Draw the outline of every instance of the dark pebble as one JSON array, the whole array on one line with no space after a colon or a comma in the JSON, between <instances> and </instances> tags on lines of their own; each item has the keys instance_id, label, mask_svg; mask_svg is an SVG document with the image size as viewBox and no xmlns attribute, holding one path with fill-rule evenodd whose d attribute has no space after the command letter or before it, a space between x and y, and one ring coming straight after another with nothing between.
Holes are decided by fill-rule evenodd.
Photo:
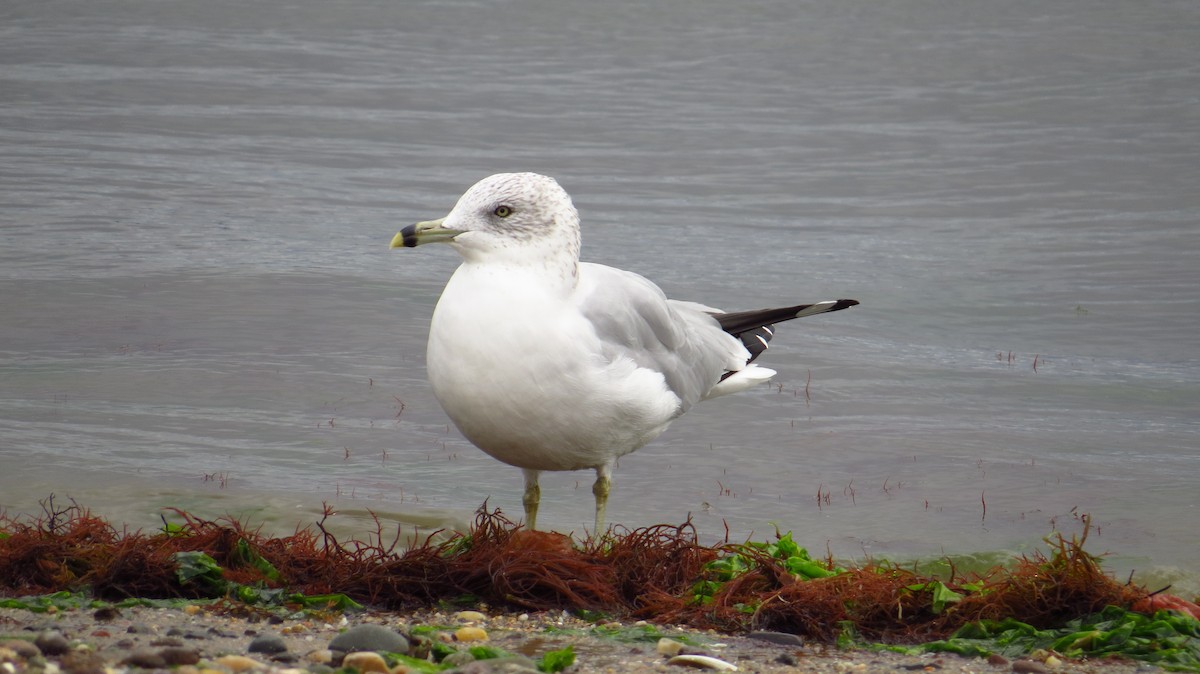
<instances>
[{"instance_id":1,"label":"dark pebble","mask_svg":"<svg viewBox=\"0 0 1200 674\"><path fill-rule=\"evenodd\" d=\"M365 624L353 627L338 635L331 640L328 647L332 650L337 650L345 653L360 651L383 651L401 654L407 654L409 646L408 638L393 630L379 625Z\"/></svg>"},{"instance_id":2,"label":"dark pebble","mask_svg":"<svg viewBox=\"0 0 1200 674\"><path fill-rule=\"evenodd\" d=\"M1018 674L1046 674L1050 671L1048 667L1042 663L1033 660L1024 659L1012 661L1012 671Z\"/></svg>"},{"instance_id":3,"label":"dark pebble","mask_svg":"<svg viewBox=\"0 0 1200 674\"><path fill-rule=\"evenodd\" d=\"M996 653L991 653L987 658L988 663L994 666L1001 666L1009 664L1009 660L1003 656Z\"/></svg>"},{"instance_id":4,"label":"dark pebble","mask_svg":"<svg viewBox=\"0 0 1200 674\"><path fill-rule=\"evenodd\" d=\"M128 666L150 669L161 669L167 666L166 661L158 651L149 649L138 649L129 654L121 663Z\"/></svg>"},{"instance_id":5,"label":"dark pebble","mask_svg":"<svg viewBox=\"0 0 1200 674\"><path fill-rule=\"evenodd\" d=\"M98 621L103 621L105 622L113 620L121 615L121 612L116 607L103 607L96 610L93 614L93 618Z\"/></svg>"},{"instance_id":6,"label":"dark pebble","mask_svg":"<svg viewBox=\"0 0 1200 674\"><path fill-rule=\"evenodd\" d=\"M804 643L803 639L797 635L783 632L765 631L754 631L745 635L750 638L783 646L796 647L802 647Z\"/></svg>"},{"instance_id":7,"label":"dark pebble","mask_svg":"<svg viewBox=\"0 0 1200 674\"><path fill-rule=\"evenodd\" d=\"M277 625L281 624L285 622L284 618L278 615L272 614L267 618L267 623L271 625Z\"/></svg>"},{"instance_id":8,"label":"dark pebble","mask_svg":"<svg viewBox=\"0 0 1200 674\"><path fill-rule=\"evenodd\" d=\"M54 630L49 630L40 633L34 641L34 645L38 647L42 654L48 656L53 656L60 655L67 652L70 648L69 642L61 632Z\"/></svg>"},{"instance_id":9,"label":"dark pebble","mask_svg":"<svg viewBox=\"0 0 1200 674\"><path fill-rule=\"evenodd\" d=\"M782 665L794 667L798 665L798 660L794 656L789 653L782 653L775 658L775 662Z\"/></svg>"},{"instance_id":10,"label":"dark pebble","mask_svg":"<svg viewBox=\"0 0 1200 674\"><path fill-rule=\"evenodd\" d=\"M209 628L206 635L198 637L188 637L191 638L207 638L210 636L214 636L224 638L236 638L238 635L230 631L213 626Z\"/></svg>"},{"instance_id":11,"label":"dark pebble","mask_svg":"<svg viewBox=\"0 0 1200 674\"><path fill-rule=\"evenodd\" d=\"M264 634L256 637L251 641L247 649L249 653L261 653L270 655L287 652L287 644L281 637L271 634Z\"/></svg>"},{"instance_id":12,"label":"dark pebble","mask_svg":"<svg viewBox=\"0 0 1200 674\"><path fill-rule=\"evenodd\" d=\"M126 638L117 641L114 645L118 648L124 650L129 650L133 649L137 642L133 639Z\"/></svg>"},{"instance_id":13,"label":"dark pebble","mask_svg":"<svg viewBox=\"0 0 1200 674\"><path fill-rule=\"evenodd\" d=\"M300 658L299 654L288 652L281 652L271 656L271 661L283 664L292 664L298 662Z\"/></svg>"},{"instance_id":14,"label":"dark pebble","mask_svg":"<svg viewBox=\"0 0 1200 674\"><path fill-rule=\"evenodd\" d=\"M140 623L133 623L127 626L126 631L127 633L136 634L146 634L153 633L153 630L147 625Z\"/></svg>"},{"instance_id":15,"label":"dark pebble","mask_svg":"<svg viewBox=\"0 0 1200 674\"><path fill-rule=\"evenodd\" d=\"M184 636L184 631L178 627L170 627L166 633L167 636Z\"/></svg>"},{"instance_id":16,"label":"dark pebble","mask_svg":"<svg viewBox=\"0 0 1200 674\"><path fill-rule=\"evenodd\" d=\"M160 650L158 655L166 662L167 666L192 665L199 663L200 659L200 655L198 651L194 649L181 647L168 647Z\"/></svg>"}]
</instances>

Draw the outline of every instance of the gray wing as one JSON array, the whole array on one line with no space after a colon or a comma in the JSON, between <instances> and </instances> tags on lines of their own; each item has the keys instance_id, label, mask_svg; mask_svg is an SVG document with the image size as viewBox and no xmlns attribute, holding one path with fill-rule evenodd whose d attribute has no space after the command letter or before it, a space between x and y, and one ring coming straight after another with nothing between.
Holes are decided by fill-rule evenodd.
<instances>
[{"instance_id":1,"label":"gray wing","mask_svg":"<svg viewBox=\"0 0 1200 674\"><path fill-rule=\"evenodd\" d=\"M576 298L579 310L592 325L602 344L603 354L608 360L630 359L639 367L661 373L668 388L679 397L682 412L701 399L718 383L726 372L743 368L751 355L738 340L723 331L717 321L709 313L717 310L691 303L669 300L657 286L640 275L598 264L582 263L580 267L580 277Z\"/></svg>"}]
</instances>

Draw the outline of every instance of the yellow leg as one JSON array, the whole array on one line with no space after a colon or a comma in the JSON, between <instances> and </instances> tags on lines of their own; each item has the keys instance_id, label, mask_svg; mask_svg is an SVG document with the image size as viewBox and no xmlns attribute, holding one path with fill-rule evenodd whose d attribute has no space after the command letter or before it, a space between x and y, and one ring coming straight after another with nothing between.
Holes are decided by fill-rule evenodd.
<instances>
[{"instance_id":1,"label":"yellow leg","mask_svg":"<svg viewBox=\"0 0 1200 674\"><path fill-rule=\"evenodd\" d=\"M596 469L597 477L592 490L595 497L596 508L595 513L595 527L592 535L600 536L604 529L607 500L610 493L612 483L611 476L612 466L607 464Z\"/></svg>"},{"instance_id":2,"label":"yellow leg","mask_svg":"<svg viewBox=\"0 0 1200 674\"><path fill-rule=\"evenodd\" d=\"M536 521L538 509L540 501L540 487L538 481L539 471L533 470L524 470L525 484L525 488L523 496L523 503L525 514L525 525L528 530L532 530L536 529Z\"/></svg>"}]
</instances>

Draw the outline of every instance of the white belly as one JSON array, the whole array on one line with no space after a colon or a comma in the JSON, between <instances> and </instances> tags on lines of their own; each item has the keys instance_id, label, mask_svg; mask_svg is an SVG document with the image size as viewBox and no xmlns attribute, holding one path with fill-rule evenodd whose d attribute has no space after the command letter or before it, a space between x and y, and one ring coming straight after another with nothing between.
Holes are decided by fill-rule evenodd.
<instances>
[{"instance_id":1,"label":"white belly","mask_svg":"<svg viewBox=\"0 0 1200 674\"><path fill-rule=\"evenodd\" d=\"M497 276L465 265L450 280L433 315L428 346L428 374L437 398L465 437L492 456L510 465L537 470L571 470L598 467L640 447L661 433L680 412L680 401L666 386L660 373L636 367L632 360L609 362L598 351L598 341L590 325L563 301L509 273ZM492 328L504 324L503 332Z\"/></svg>"}]
</instances>

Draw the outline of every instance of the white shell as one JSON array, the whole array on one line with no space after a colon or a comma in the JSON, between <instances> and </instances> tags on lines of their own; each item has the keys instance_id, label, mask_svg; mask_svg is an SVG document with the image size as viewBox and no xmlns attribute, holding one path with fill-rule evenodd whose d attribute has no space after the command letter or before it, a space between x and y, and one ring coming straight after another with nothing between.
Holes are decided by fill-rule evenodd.
<instances>
[{"instance_id":1,"label":"white shell","mask_svg":"<svg viewBox=\"0 0 1200 674\"><path fill-rule=\"evenodd\" d=\"M722 671L737 671L738 667L728 662L712 657L700 655L692 655L678 655L669 659L667 664L687 666L698 668Z\"/></svg>"}]
</instances>

